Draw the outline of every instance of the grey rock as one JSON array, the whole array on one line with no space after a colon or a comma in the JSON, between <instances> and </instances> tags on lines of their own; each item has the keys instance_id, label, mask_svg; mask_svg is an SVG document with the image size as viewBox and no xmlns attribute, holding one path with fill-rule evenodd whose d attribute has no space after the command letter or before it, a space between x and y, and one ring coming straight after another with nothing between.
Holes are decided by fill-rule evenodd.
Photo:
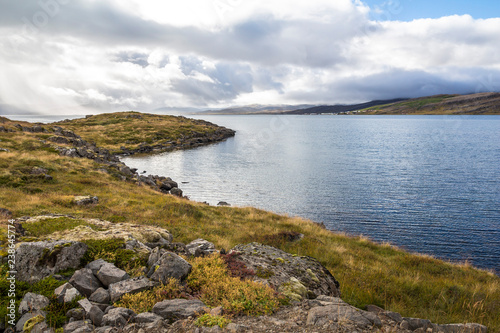
<instances>
[{"instance_id":1,"label":"grey rock","mask_svg":"<svg viewBox=\"0 0 500 333\"><path fill-rule=\"evenodd\" d=\"M15 254L17 259L16 263L17 277L18 280L33 283L64 270L78 268L81 260L88 248L86 244L79 242L73 242L59 241L51 242L43 241L41 242L20 243Z\"/></svg>"},{"instance_id":2,"label":"grey rock","mask_svg":"<svg viewBox=\"0 0 500 333\"><path fill-rule=\"evenodd\" d=\"M183 195L183 191L181 189L177 188L173 188L169 191L171 192L169 193L175 196L182 197Z\"/></svg>"},{"instance_id":3,"label":"grey rock","mask_svg":"<svg viewBox=\"0 0 500 333\"><path fill-rule=\"evenodd\" d=\"M87 314L87 316L92 322L95 326L101 326L104 314L102 310L98 307L96 305L92 305L91 309L90 310Z\"/></svg>"},{"instance_id":4,"label":"grey rock","mask_svg":"<svg viewBox=\"0 0 500 333\"><path fill-rule=\"evenodd\" d=\"M30 292L29 292L27 293L26 293L21 302L19 306L18 312L22 315L28 312L38 312L44 308L49 305L50 302L48 298L42 295L35 294Z\"/></svg>"},{"instance_id":5,"label":"grey rock","mask_svg":"<svg viewBox=\"0 0 500 333\"><path fill-rule=\"evenodd\" d=\"M67 311L66 316L68 318L73 319L76 321L83 320L85 317L85 311L81 308L75 308Z\"/></svg>"},{"instance_id":6,"label":"grey rock","mask_svg":"<svg viewBox=\"0 0 500 333\"><path fill-rule=\"evenodd\" d=\"M189 252L192 256L206 255L210 255L216 251L215 248L214 244L203 239L196 239L186 245L186 247Z\"/></svg>"},{"instance_id":7,"label":"grey rock","mask_svg":"<svg viewBox=\"0 0 500 333\"><path fill-rule=\"evenodd\" d=\"M102 321L102 325L105 326L120 327L124 327L128 323L132 321L136 315L132 310L125 308L118 307L120 308L114 308L110 310L103 316Z\"/></svg>"},{"instance_id":8,"label":"grey rock","mask_svg":"<svg viewBox=\"0 0 500 333\"><path fill-rule=\"evenodd\" d=\"M199 300L173 299L171 300L166 300L155 304L153 308L152 312L170 321L174 321L180 319L184 319L202 312L206 307L204 303Z\"/></svg>"},{"instance_id":9,"label":"grey rock","mask_svg":"<svg viewBox=\"0 0 500 333\"><path fill-rule=\"evenodd\" d=\"M82 206L86 205L97 204L98 202L98 197L96 196L75 196L74 199L75 204Z\"/></svg>"},{"instance_id":10,"label":"grey rock","mask_svg":"<svg viewBox=\"0 0 500 333\"><path fill-rule=\"evenodd\" d=\"M375 326L380 327L382 324L379 318L374 313L361 310L354 307L346 303L339 298L337 298L328 305L315 307L309 311L307 319L307 325L323 326L331 321L334 322L347 322L363 328L371 326Z\"/></svg>"},{"instance_id":11,"label":"grey rock","mask_svg":"<svg viewBox=\"0 0 500 333\"><path fill-rule=\"evenodd\" d=\"M103 287L100 281L96 278L92 272L92 270L87 268L83 268L75 272L71 278L69 282L72 285L84 296L89 297L93 293L99 288Z\"/></svg>"},{"instance_id":12,"label":"grey rock","mask_svg":"<svg viewBox=\"0 0 500 333\"><path fill-rule=\"evenodd\" d=\"M82 333L86 332L90 333L93 332L93 327L90 321L91 320L77 320L79 321L74 321L69 323L64 326L64 333Z\"/></svg>"},{"instance_id":13,"label":"grey rock","mask_svg":"<svg viewBox=\"0 0 500 333\"><path fill-rule=\"evenodd\" d=\"M225 328L228 332L233 333L247 332L248 331L248 327L246 327L246 326L233 323L229 323Z\"/></svg>"},{"instance_id":14,"label":"grey rock","mask_svg":"<svg viewBox=\"0 0 500 333\"><path fill-rule=\"evenodd\" d=\"M111 284L108 290L110 294L111 302L115 302L121 298L125 294L135 293L138 292L153 288L157 284L144 277L135 278Z\"/></svg>"},{"instance_id":15,"label":"grey rock","mask_svg":"<svg viewBox=\"0 0 500 333\"><path fill-rule=\"evenodd\" d=\"M80 300L77 302L82 309L84 310L86 316L89 313L92 307L92 305L88 299L86 298L81 300Z\"/></svg>"},{"instance_id":16,"label":"grey rock","mask_svg":"<svg viewBox=\"0 0 500 333\"><path fill-rule=\"evenodd\" d=\"M149 270L147 274L152 280L157 281L164 283L167 283L168 279L172 277L181 280L187 277L191 270L192 266L185 260L176 254L172 252L165 252L161 257Z\"/></svg>"},{"instance_id":17,"label":"grey rock","mask_svg":"<svg viewBox=\"0 0 500 333\"><path fill-rule=\"evenodd\" d=\"M151 252L148 259L147 263L147 267L150 268L159 261L163 254L167 253L166 252L165 250L158 247L155 247Z\"/></svg>"},{"instance_id":18,"label":"grey rock","mask_svg":"<svg viewBox=\"0 0 500 333\"><path fill-rule=\"evenodd\" d=\"M403 321L403 317L398 313L389 311L383 311L381 314L397 323L401 323Z\"/></svg>"},{"instance_id":19,"label":"grey rock","mask_svg":"<svg viewBox=\"0 0 500 333\"><path fill-rule=\"evenodd\" d=\"M54 294L55 294L57 298L59 303L67 303L73 301L76 297L81 296L80 292L69 283L65 283L65 284L55 289Z\"/></svg>"},{"instance_id":20,"label":"grey rock","mask_svg":"<svg viewBox=\"0 0 500 333\"><path fill-rule=\"evenodd\" d=\"M90 295L89 299L90 301L102 304L108 304L110 301L110 296L108 290L107 290L103 288L98 288L95 292Z\"/></svg>"},{"instance_id":21,"label":"grey rock","mask_svg":"<svg viewBox=\"0 0 500 333\"><path fill-rule=\"evenodd\" d=\"M106 263L100 268L96 275L97 277L105 287L108 287L110 284L119 282L125 280L129 279L129 275L125 271L118 268L114 265L110 263Z\"/></svg>"},{"instance_id":22,"label":"grey rock","mask_svg":"<svg viewBox=\"0 0 500 333\"><path fill-rule=\"evenodd\" d=\"M424 332L429 327L431 327L431 323L430 320L417 318L410 318L404 317L403 319L408 323L409 329L413 331L419 328L423 328Z\"/></svg>"},{"instance_id":23,"label":"grey rock","mask_svg":"<svg viewBox=\"0 0 500 333\"><path fill-rule=\"evenodd\" d=\"M97 260L91 262L87 264L85 268L90 268L95 276L99 270L103 265L107 263L105 260L101 259L97 259Z\"/></svg>"},{"instance_id":24,"label":"grey rock","mask_svg":"<svg viewBox=\"0 0 500 333\"><path fill-rule=\"evenodd\" d=\"M486 326L475 323L469 323L465 324L455 324L437 325L433 325L433 332L454 333L487 333L488 330Z\"/></svg>"},{"instance_id":25,"label":"grey rock","mask_svg":"<svg viewBox=\"0 0 500 333\"><path fill-rule=\"evenodd\" d=\"M307 298L314 298L321 295L331 296L336 297L340 296L339 284L330 272L314 258L306 257L294 256L279 249L257 243L252 243L244 245L238 245L229 252L235 254L234 259L243 263L249 269L257 273L261 272L269 277L259 277L258 274L251 277L256 281L267 283L292 299L299 300L304 297L304 293ZM298 288L290 288L293 285Z\"/></svg>"},{"instance_id":26,"label":"grey rock","mask_svg":"<svg viewBox=\"0 0 500 333\"><path fill-rule=\"evenodd\" d=\"M221 201L217 203L217 206L230 206L230 204L224 201Z\"/></svg>"},{"instance_id":27,"label":"grey rock","mask_svg":"<svg viewBox=\"0 0 500 333\"><path fill-rule=\"evenodd\" d=\"M135 323L143 324L146 323L153 323L157 321L158 320L162 320L164 319L160 316L154 313L150 312L146 312L137 315L134 320Z\"/></svg>"},{"instance_id":28,"label":"grey rock","mask_svg":"<svg viewBox=\"0 0 500 333\"><path fill-rule=\"evenodd\" d=\"M2 216L8 218L12 217L13 215L11 211L5 208L0 208L0 216Z\"/></svg>"},{"instance_id":29,"label":"grey rock","mask_svg":"<svg viewBox=\"0 0 500 333\"><path fill-rule=\"evenodd\" d=\"M31 333L53 333L55 332L53 328L49 327L45 321L38 323L34 326L32 328L30 332Z\"/></svg>"},{"instance_id":30,"label":"grey rock","mask_svg":"<svg viewBox=\"0 0 500 333\"><path fill-rule=\"evenodd\" d=\"M45 317L45 312L41 311L36 311L38 312L34 312L26 313L23 315L21 317L17 322L15 327L16 331L21 332L23 331L23 328L26 322L32 318L36 317L40 315L44 317Z\"/></svg>"}]
</instances>

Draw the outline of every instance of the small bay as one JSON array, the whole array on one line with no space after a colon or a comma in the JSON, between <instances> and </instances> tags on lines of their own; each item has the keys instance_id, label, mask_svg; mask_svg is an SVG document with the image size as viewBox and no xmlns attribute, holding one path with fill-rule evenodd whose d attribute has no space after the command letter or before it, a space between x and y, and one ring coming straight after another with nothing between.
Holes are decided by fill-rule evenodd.
<instances>
[{"instance_id":1,"label":"small bay","mask_svg":"<svg viewBox=\"0 0 500 333\"><path fill-rule=\"evenodd\" d=\"M388 242L414 252L424 253L452 261L468 261L479 267L500 270L500 116L294 116L253 115L249 116L200 116L196 117L236 130L236 136L224 142L191 150L177 151L148 156L121 158L128 165L148 173L172 177L190 199L215 204L222 200L237 206L253 206L271 211L304 217L325 224L329 229L355 235L361 234L379 242Z\"/></svg>"}]
</instances>

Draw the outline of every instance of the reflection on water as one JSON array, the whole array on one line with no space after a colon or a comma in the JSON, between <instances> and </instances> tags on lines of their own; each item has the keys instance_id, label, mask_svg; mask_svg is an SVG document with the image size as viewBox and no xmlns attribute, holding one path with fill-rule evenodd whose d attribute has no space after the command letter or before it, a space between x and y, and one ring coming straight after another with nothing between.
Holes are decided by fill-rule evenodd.
<instances>
[{"instance_id":1,"label":"reflection on water","mask_svg":"<svg viewBox=\"0 0 500 333\"><path fill-rule=\"evenodd\" d=\"M179 182L189 182L180 186L191 199L216 204L219 200L240 206L254 206L282 213L301 216L326 224L329 228L355 234L364 234L378 241L387 241L414 251L426 253L453 260L469 260L479 266L500 269L500 184L499 174L500 148L500 116L393 116L204 116L206 120L237 130L237 136L219 144L186 151L177 151L153 156L123 158L128 165L150 173L168 176Z\"/></svg>"}]
</instances>

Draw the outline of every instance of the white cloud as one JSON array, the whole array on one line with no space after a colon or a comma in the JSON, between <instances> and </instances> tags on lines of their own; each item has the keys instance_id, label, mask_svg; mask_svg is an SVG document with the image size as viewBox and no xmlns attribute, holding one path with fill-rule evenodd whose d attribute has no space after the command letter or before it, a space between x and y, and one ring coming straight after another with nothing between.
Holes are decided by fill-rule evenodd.
<instances>
[{"instance_id":1,"label":"white cloud","mask_svg":"<svg viewBox=\"0 0 500 333\"><path fill-rule=\"evenodd\" d=\"M213 107L249 103L341 103L366 101L372 99L418 96L428 94L500 90L500 54L497 46L500 42L500 18L476 20L468 15L416 20L411 22L385 21L369 21L369 9L359 1L303 0L292 1L264 0L192 0L174 3L132 0L82 1L43 0L60 7L52 6L52 15L35 2L19 2L0 0L0 64L2 71L0 78L0 104L44 113L107 111L132 109L149 110L165 106L204 106Z\"/></svg>"}]
</instances>

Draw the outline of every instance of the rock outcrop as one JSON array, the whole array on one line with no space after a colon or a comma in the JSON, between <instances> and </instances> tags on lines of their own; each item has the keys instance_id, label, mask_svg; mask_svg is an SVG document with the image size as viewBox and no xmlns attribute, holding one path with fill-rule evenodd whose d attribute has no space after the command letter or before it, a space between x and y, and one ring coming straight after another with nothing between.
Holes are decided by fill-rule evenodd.
<instances>
[{"instance_id":1,"label":"rock outcrop","mask_svg":"<svg viewBox=\"0 0 500 333\"><path fill-rule=\"evenodd\" d=\"M15 254L17 259L16 261L17 279L32 283L59 272L68 269L73 269L79 267L81 259L87 250L87 245L81 242L63 241L57 241L53 242L41 241L42 242L20 243Z\"/></svg>"},{"instance_id":2,"label":"rock outcrop","mask_svg":"<svg viewBox=\"0 0 500 333\"><path fill-rule=\"evenodd\" d=\"M228 254L234 255L236 260L243 262L247 267L256 273L253 279L267 283L274 287L290 298L297 301L307 298L314 298L320 295L340 297L339 284L330 272L316 260L310 257L295 256L275 248L257 243L252 243L244 245L239 245L233 248Z\"/></svg>"}]
</instances>

